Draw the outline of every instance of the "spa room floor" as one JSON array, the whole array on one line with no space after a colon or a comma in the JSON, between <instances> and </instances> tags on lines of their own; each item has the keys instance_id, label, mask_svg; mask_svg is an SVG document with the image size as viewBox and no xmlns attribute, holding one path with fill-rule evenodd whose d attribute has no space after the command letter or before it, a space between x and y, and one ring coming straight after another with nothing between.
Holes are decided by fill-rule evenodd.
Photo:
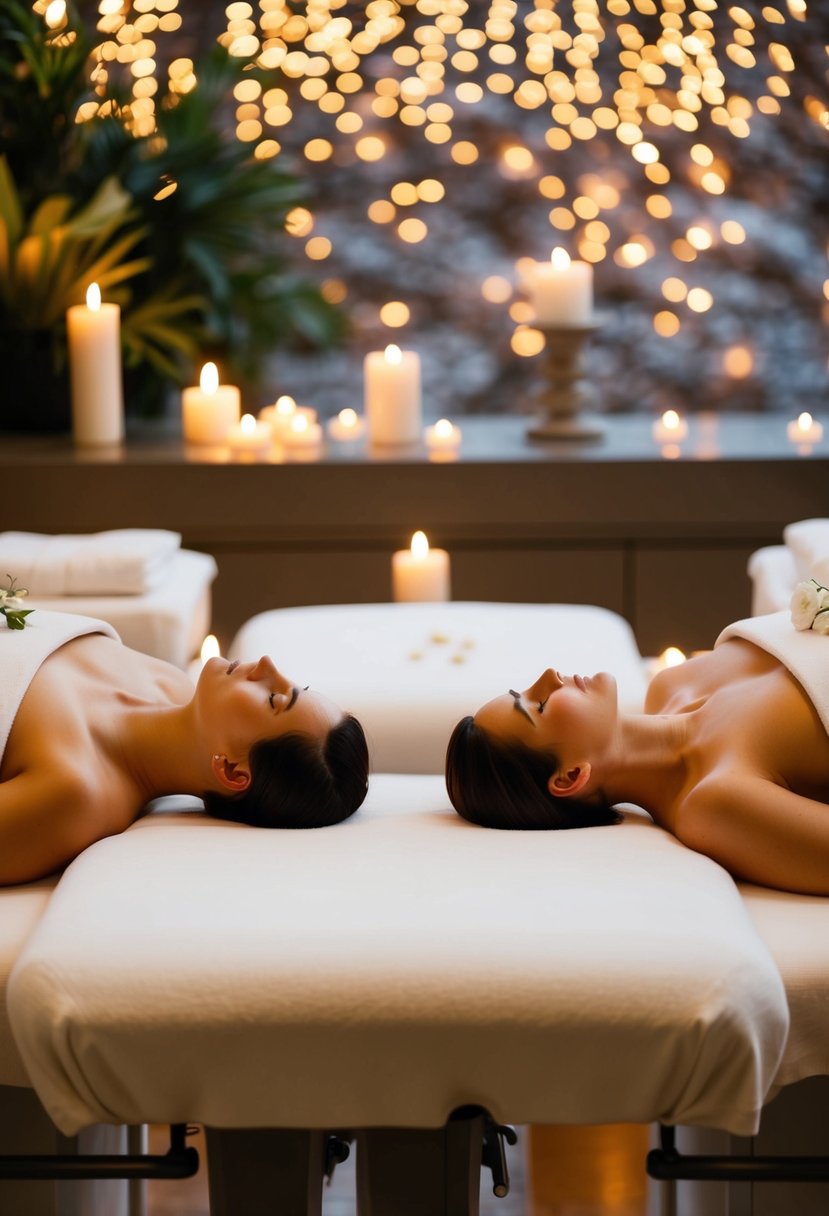
<instances>
[{"instance_id":1,"label":"spa room floor","mask_svg":"<svg viewBox=\"0 0 829 1216\"><path fill-rule=\"evenodd\" d=\"M482 1176L480 1216L645 1216L646 1208L643 1162L647 1146L647 1129L631 1126L584 1128L518 1128L519 1144L509 1151L508 1161L511 1178L510 1196L500 1200L492 1196L487 1174ZM180 1182L148 1183L146 1216L209 1216L206 1168L204 1162L204 1137L200 1132L193 1141L202 1157L202 1167L195 1178ZM331 1185L324 1190L322 1216L356 1216L354 1181L354 1156L336 1169ZM151 1129L151 1151L164 1152L167 1146L167 1131Z\"/></svg>"}]
</instances>

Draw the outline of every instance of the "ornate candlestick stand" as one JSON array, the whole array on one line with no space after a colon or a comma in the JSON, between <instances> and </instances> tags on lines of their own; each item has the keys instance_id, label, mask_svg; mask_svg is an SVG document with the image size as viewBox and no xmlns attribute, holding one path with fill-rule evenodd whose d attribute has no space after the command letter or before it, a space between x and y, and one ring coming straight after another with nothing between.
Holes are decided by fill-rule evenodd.
<instances>
[{"instance_id":1,"label":"ornate candlestick stand","mask_svg":"<svg viewBox=\"0 0 829 1216\"><path fill-rule=\"evenodd\" d=\"M545 337L543 382L535 394L533 403L539 414L537 421L527 430L530 439L553 440L566 439L579 440L594 440L602 437L604 430L599 420L594 417L578 416L588 401L588 391L582 383L581 355L583 346L591 334L600 327L600 319L596 318L591 322L583 324L547 326L538 324Z\"/></svg>"}]
</instances>

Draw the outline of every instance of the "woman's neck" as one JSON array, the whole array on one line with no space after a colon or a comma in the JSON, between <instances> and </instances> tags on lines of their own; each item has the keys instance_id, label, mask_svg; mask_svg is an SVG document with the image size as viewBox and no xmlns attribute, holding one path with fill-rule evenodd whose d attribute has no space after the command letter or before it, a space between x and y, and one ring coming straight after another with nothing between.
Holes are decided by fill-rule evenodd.
<instances>
[{"instance_id":1,"label":"woman's neck","mask_svg":"<svg viewBox=\"0 0 829 1216\"><path fill-rule=\"evenodd\" d=\"M644 808L659 822L666 807L672 803L688 778L688 754L694 736L695 714L625 715L620 718L618 735L613 752L603 767L602 788L611 803L631 802Z\"/></svg>"},{"instance_id":2,"label":"woman's neck","mask_svg":"<svg viewBox=\"0 0 829 1216\"><path fill-rule=\"evenodd\" d=\"M211 758L204 749L193 742L199 737L194 728L192 704L163 706L129 707L115 717L104 745L113 762L136 788L144 801L169 794L199 794L209 786L212 777Z\"/></svg>"}]
</instances>

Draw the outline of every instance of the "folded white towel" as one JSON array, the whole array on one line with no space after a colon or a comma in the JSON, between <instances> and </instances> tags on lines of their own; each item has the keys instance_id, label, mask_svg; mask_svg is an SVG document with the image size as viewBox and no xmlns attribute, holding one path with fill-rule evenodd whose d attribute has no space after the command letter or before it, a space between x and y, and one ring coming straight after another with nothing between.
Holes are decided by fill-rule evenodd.
<instances>
[{"instance_id":1,"label":"folded white towel","mask_svg":"<svg viewBox=\"0 0 829 1216\"><path fill-rule=\"evenodd\" d=\"M180 547L181 535L170 531L154 529L120 529L96 533L73 535L51 535L11 531L0 533L0 578L8 572L33 596L145 594L161 583L167 563Z\"/></svg>"},{"instance_id":2,"label":"folded white towel","mask_svg":"<svg viewBox=\"0 0 829 1216\"><path fill-rule=\"evenodd\" d=\"M797 579L802 580L814 578L825 585L829 586L829 518L814 518L793 523L784 528L784 538L786 545L794 557Z\"/></svg>"}]
</instances>

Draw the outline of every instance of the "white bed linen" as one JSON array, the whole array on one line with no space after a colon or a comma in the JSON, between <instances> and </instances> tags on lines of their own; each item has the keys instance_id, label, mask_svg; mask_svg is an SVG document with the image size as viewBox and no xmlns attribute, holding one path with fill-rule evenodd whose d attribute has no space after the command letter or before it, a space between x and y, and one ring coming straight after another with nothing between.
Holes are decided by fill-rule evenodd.
<instances>
[{"instance_id":1,"label":"white bed linen","mask_svg":"<svg viewBox=\"0 0 829 1216\"><path fill-rule=\"evenodd\" d=\"M366 805L354 818L334 828L306 832L257 830L186 815L148 816L122 835L93 844L66 872L11 977L8 1006L20 1051L45 1108L66 1134L93 1122L199 1122L219 1126L437 1126L460 1104L480 1103L498 1118L518 1122L664 1121L719 1126L743 1135L752 1132L779 1062L787 1027L786 1001L780 978L727 873L635 813L621 826L562 833L489 832L464 823L449 808L440 777L373 777Z\"/></svg>"},{"instance_id":2,"label":"white bed linen","mask_svg":"<svg viewBox=\"0 0 829 1216\"><path fill-rule=\"evenodd\" d=\"M10 973L25 943L41 917L58 878L53 876L36 882L15 887L0 888L0 1084L27 1088L30 1083L14 1040L8 1018L6 992Z\"/></svg>"},{"instance_id":3,"label":"white bed linen","mask_svg":"<svg viewBox=\"0 0 829 1216\"><path fill-rule=\"evenodd\" d=\"M27 607L92 616L106 621L116 629L125 645L169 662L184 669L197 654L210 627L211 607L211 585L217 573L217 565L211 555L182 549L170 557L163 582L142 595L130 595L46 597L29 595Z\"/></svg>"},{"instance_id":4,"label":"white bed linen","mask_svg":"<svg viewBox=\"0 0 829 1216\"><path fill-rule=\"evenodd\" d=\"M507 687L522 688L532 683L546 666L553 665L570 674L610 670L616 678L622 710L641 712L647 683L633 632L622 616L596 606L454 602L440 603L333 605L274 610L255 616L240 629L229 650L229 657L250 660L268 653L291 676L322 691L358 716L367 734L373 769L378 772L443 773L447 739L458 720Z\"/></svg>"}]
</instances>

